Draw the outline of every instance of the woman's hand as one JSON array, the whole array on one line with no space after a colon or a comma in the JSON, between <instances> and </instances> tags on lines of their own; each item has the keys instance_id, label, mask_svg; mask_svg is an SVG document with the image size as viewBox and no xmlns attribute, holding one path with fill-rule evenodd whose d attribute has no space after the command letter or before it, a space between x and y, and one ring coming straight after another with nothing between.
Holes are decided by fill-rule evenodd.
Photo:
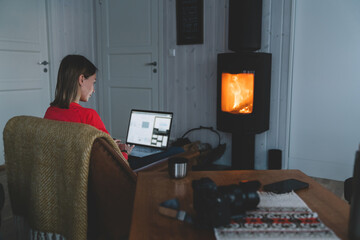
<instances>
[{"instance_id":1,"label":"woman's hand","mask_svg":"<svg viewBox=\"0 0 360 240\"><path fill-rule=\"evenodd\" d=\"M132 150L135 146L135 145L130 146L132 145L122 143L121 140L116 139L115 141L119 147L121 151L123 151L127 153L129 155L130 155Z\"/></svg>"}]
</instances>

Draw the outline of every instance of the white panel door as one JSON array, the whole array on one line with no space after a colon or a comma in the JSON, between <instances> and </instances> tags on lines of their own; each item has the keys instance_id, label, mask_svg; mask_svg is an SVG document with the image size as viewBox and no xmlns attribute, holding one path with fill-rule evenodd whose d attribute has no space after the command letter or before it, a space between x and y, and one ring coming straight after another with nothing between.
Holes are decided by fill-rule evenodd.
<instances>
[{"instance_id":1,"label":"white panel door","mask_svg":"<svg viewBox=\"0 0 360 240\"><path fill-rule=\"evenodd\" d=\"M158 0L107 0L100 3L100 18L101 22L100 26L99 37L101 40L101 59L102 65L99 76L101 77L98 82L100 83L102 115L107 128L114 137L125 139L130 110L133 108L152 110L159 109L159 4Z\"/></svg>"},{"instance_id":2,"label":"white panel door","mask_svg":"<svg viewBox=\"0 0 360 240\"><path fill-rule=\"evenodd\" d=\"M49 72L48 65L40 65L39 62L48 61L45 4L45 0L19 0L15 1L11 0L2 0L0 6L0 113L0 127L1 133L6 123L11 117L19 115L29 115L42 117L50 102L49 85ZM3 139L1 136L0 141L0 165L4 164L3 147Z\"/></svg>"}]
</instances>

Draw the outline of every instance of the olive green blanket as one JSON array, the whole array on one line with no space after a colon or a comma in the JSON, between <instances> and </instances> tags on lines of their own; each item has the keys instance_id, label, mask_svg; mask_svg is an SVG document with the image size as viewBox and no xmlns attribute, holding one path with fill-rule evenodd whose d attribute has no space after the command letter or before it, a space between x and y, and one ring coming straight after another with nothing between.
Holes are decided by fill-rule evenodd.
<instances>
[{"instance_id":1,"label":"olive green blanket","mask_svg":"<svg viewBox=\"0 0 360 240\"><path fill-rule=\"evenodd\" d=\"M14 215L24 216L30 227L37 231L60 234L68 239L87 239L87 192L90 154L94 140L100 137L104 138L116 149L123 160L127 162L123 157L117 145L109 135L89 125L78 123L61 122L28 116L18 116L9 120L3 131L5 159L10 198Z\"/></svg>"}]
</instances>

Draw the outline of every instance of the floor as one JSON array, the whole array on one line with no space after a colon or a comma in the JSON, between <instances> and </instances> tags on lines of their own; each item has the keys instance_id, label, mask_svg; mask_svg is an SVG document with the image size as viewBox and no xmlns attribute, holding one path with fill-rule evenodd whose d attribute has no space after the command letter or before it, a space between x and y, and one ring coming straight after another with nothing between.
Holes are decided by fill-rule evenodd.
<instances>
[{"instance_id":1,"label":"floor","mask_svg":"<svg viewBox=\"0 0 360 240\"><path fill-rule=\"evenodd\" d=\"M7 181L6 177L5 170L1 170L3 171L0 171L0 182L3 186L5 191L5 201L4 208L1 212L1 216L0 239L16 239L15 231L13 222L13 218L10 203L7 185Z\"/></svg>"},{"instance_id":2,"label":"floor","mask_svg":"<svg viewBox=\"0 0 360 240\"><path fill-rule=\"evenodd\" d=\"M9 199L9 195L7 189L7 184L5 171L0 171L0 183L2 183L5 189L5 205L3 210L1 213L1 221L2 219L0 230L0 240L3 239L16 239L15 231L10 203ZM339 197L343 199L344 199L344 193L343 195L344 188L344 184L342 181L328 180L330 179L313 178L319 183Z\"/></svg>"},{"instance_id":3,"label":"floor","mask_svg":"<svg viewBox=\"0 0 360 240\"><path fill-rule=\"evenodd\" d=\"M318 178L313 177L314 181L315 180L323 186L329 190L342 199L345 200L344 197L344 182L342 181L338 181L326 179Z\"/></svg>"}]
</instances>

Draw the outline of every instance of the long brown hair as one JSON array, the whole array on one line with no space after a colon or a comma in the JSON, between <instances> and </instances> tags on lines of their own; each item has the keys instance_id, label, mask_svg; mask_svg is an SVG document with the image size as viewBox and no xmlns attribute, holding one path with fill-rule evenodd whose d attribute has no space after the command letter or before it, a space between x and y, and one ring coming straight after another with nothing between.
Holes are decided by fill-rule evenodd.
<instances>
[{"instance_id":1,"label":"long brown hair","mask_svg":"<svg viewBox=\"0 0 360 240\"><path fill-rule=\"evenodd\" d=\"M78 92L78 80L79 76L83 74L85 78L87 78L95 74L97 70L96 66L83 56L79 55L69 55L64 57L60 65L57 78L57 82L54 101L50 103L51 106L55 106L61 108L69 108L70 103L75 100Z\"/></svg>"}]
</instances>

